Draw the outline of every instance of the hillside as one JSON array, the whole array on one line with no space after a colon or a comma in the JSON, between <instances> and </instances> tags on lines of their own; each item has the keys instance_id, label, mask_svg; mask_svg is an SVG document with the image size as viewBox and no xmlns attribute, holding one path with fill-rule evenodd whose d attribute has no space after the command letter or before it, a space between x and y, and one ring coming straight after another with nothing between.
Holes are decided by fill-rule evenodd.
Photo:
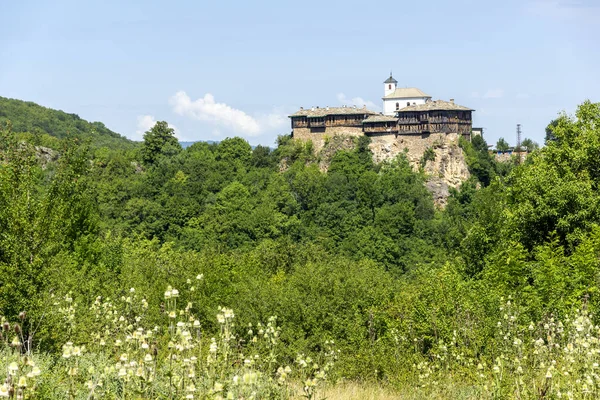
<instances>
[{"instance_id":1,"label":"hillside","mask_svg":"<svg viewBox=\"0 0 600 400\"><path fill-rule=\"evenodd\" d=\"M76 114L70 114L63 111L44 107L35 103L10 98L0 97L0 125L9 120L12 124L12 131L19 134L30 133L39 140L43 140L45 135L55 138L62 139L69 136L78 138L82 140L89 140L90 146L94 148L107 147L111 149L122 148L131 148L135 146L134 142L117 133L110 130L102 122L89 122L81 118Z\"/></svg>"}]
</instances>

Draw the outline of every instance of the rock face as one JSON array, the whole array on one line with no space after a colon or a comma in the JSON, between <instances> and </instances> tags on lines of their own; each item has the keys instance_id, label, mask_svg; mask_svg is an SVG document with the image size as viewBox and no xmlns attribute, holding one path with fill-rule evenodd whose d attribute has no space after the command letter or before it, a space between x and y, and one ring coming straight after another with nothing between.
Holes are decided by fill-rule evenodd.
<instances>
[{"instance_id":1,"label":"rock face","mask_svg":"<svg viewBox=\"0 0 600 400\"><path fill-rule=\"evenodd\" d=\"M344 135L337 135L327 139L321 146L321 149L319 153L319 167L322 172L327 171L332 160L336 152L344 150L352 150L355 146L354 138L350 136Z\"/></svg>"},{"instance_id":2,"label":"rock face","mask_svg":"<svg viewBox=\"0 0 600 400\"><path fill-rule=\"evenodd\" d=\"M54 162L58 160L59 154L58 152L50 148L45 147L41 146L36 146L35 149L36 154L36 158L40 161L42 168L45 169L50 162Z\"/></svg>"},{"instance_id":3,"label":"rock face","mask_svg":"<svg viewBox=\"0 0 600 400\"><path fill-rule=\"evenodd\" d=\"M427 187L432 193L436 205L442 208L445 207L449 194L449 188L458 188L466 180L470 177L463 150L456 144L444 144L442 147L434 149L436 159L427 161L424 167L424 171L429 177L427 183Z\"/></svg>"},{"instance_id":4,"label":"rock face","mask_svg":"<svg viewBox=\"0 0 600 400\"><path fill-rule=\"evenodd\" d=\"M455 133L444 134L438 133L434 134L412 135L395 135L391 134L375 135L370 135L371 141L370 148L373 154L374 162L378 163L396 158L399 154L404 153L415 171L422 169L428 177L426 186L432 194L435 204L441 208L445 207L451 188L457 188L470 177L463 150L459 146L459 135ZM344 150L351 150L355 145L356 136L353 131L350 135L342 134L322 138L318 137L311 137L315 151L318 155L319 166L322 171L327 171L331 160L337 151ZM280 169L287 170L287 164Z\"/></svg>"},{"instance_id":5,"label":"rock face","mask_svg":"<svg viewBox=\"0 0 600 400\"><path fill-rule=\"evenodd\" d=\"M385 135L372 137L371 148L374 155L374 161L379 162L396 157L400 153L405 152L409 161L415 170L422 168L428 176L427 187L432 192L436 205L443 208L446 204L450 188L457 188L470 177L463 150L458 145L459 135L452 133L448 134L410 135Z\"/></svg>"},{"instance_id":6,"label":"rock face","mask_svg":"<svg viewBox=\"0 0 600 400\"><path fill-rule=\"evenodd\" d=\"M449 188L450 188L448 184L439 178L429 178L426 182L425 186L432 194L433 200L436 205L441 208L444 208L447 203L447 199L450 195Z\"/></svg>"},{"instance_id":7,"label":"rock face","mask_svg":"<svg viewBox=\"0 0 600 400\"><path fill-rule=\"evenodd\" d=\"M432 177L436 177L447 183L451 187L457 187L470 177L463 150L458 145L458 143L444 143L439 147L432 148L436 158L427 161L424 167L425 173Z\"/></svg>"}]
</instances>

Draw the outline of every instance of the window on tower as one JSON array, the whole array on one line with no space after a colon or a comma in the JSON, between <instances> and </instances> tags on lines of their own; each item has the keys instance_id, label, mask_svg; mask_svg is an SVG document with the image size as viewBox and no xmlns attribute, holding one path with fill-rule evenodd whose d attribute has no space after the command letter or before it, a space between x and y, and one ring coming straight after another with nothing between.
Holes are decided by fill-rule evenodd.
<instances>
[{"instance_id":1,"label":"window on tower","mask_svg":"<svg viewBox=\"0 0 600 400\"><path fill-rule=\"evenodd\" d=\"M407 102L407 106L410 106L410 102Z\"/></svg>"},{"instance_id":2,"label":"window on tower","mask_svg":"<svg viewBox=\"0 0 600 400\"><path fill-rule=\"evenodd\" d=\"M396 106L396 110L399 110L399 104L397 101Z\"/></svg>"},{"instance_id":3,"label":"window on tower","mask_svg":"<svg viewBox=\"0 0 600 400\"><path fill-rule=\"evenodd\" d=\"M389 91L390 89L391 91L392 86L390 83L388 86Z\"/></svg>"}]
</instances>

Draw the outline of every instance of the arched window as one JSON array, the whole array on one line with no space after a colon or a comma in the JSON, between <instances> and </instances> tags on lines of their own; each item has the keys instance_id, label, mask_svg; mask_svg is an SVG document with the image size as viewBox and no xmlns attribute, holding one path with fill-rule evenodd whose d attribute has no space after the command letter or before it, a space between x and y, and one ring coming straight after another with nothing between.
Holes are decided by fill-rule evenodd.
<instances>
[{"instance_id":1,"label":"arched window","mask_svg":"<svg viewBox=\"0 0 600 400\"><path fill-rule=\"evenodd\" d=\"M410 102L407 102L407 106L410 106Z\"/></svg>"},{"instance_id":2,"label":"arched window","mask_svg":"<svg viewBox=\"0 0 600 400\"><path fill-rule=\"evenodd\" d=\"M388 86L389 91L390 89L391 91L392 86L390 83Z\"/></svg>"},{"instance_id":3,"label":"arched window","mask_svg":"<svg viewBox=\"0 0 600 400\"><path fill-rule=\"evenodd\" d=\"M399 104L397 101L396 106L396 110L399 110Z\"/></svg>"}]
</instances>

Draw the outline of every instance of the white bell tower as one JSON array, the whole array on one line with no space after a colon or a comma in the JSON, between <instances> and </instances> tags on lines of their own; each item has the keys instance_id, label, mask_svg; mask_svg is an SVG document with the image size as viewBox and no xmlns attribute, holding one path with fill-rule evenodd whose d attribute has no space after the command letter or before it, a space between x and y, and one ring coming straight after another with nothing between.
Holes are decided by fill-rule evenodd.
<instances>
[{"instance_id":1,"label":"white bell tower","mask_svg":"<svg viewBox=\"0 0 600 400\"><path fill-rule=\"evenodd\" d=\"M392 73L390 71L390 77L386 80L384 82L384 96L386 96L392 93L396 90L396 86L398 82L392 77Z\"/></svg>"}]
</instances>

